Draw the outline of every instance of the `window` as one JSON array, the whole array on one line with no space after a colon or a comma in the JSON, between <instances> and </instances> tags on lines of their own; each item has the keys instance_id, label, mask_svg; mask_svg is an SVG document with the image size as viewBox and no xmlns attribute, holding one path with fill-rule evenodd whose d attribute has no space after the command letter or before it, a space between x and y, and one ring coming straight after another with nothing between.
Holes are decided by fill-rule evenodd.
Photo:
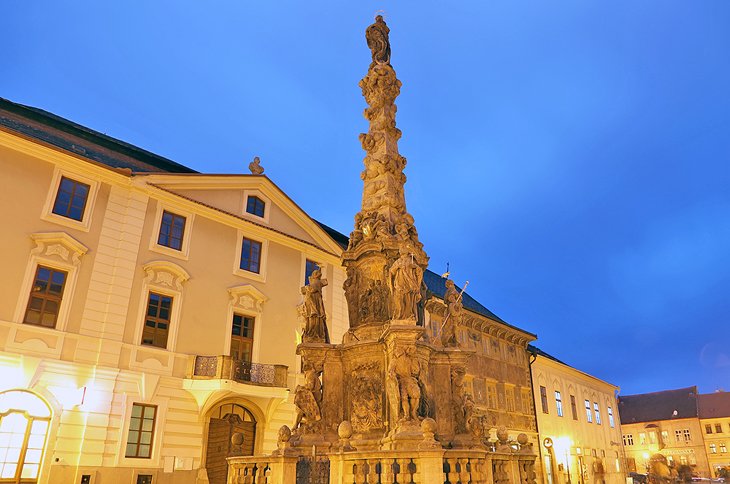
<instances>
[{"instance_id":1,"label":"window","mask_svg":"<svg viewBox=\"0 0 730 484\"><path fill-rule=\"evenodd\" d=\"M241 269L259 274L260 270L261 248L261 243L244 237L242 241L240 268Z\"/></svg>"},{"instance_id":2,"label":"window","mask_svg":"<svg viewBox=\"0 0 730 484\"><path fill-rule=\"evenodd\" d=\"M705 427L706 434L712 434L712 426L710 424L706 424Z\"/></svg>"},{"instance_id":3,"label":"window","mask_svg":"<svg viewBox=\"0 0 730 484\"><path fill-rule=\"evenodd\" d=\"M601 422L601 417L600 413L599 404L596 402L594 402L594 404L595 420L597 425L601 425L602 421Z\"/></svg>"},{"instance_id":4,"label":"window","mask_svg":"<svg viewBox=\"0 0 730 484\"><path fill-rule=\"evenodd\" d=\"M710 443L709 445L709 449L710 453L714 454L717 453L717 447L715 443Z\"/></svg>"},{"instance_id":5,"label":"window","mask_svg":"<svg viewBox=\"0 0 730 484\"><path fill-rule=\"evenodd\" d=\"M0 393L0 451L0 481L5 482L20 483L37 482L44 451L51 413L48 405L33 393L20 390L12 390Z\"/></svg>"},{"instance_id":6,"label":"window","mask_svg":"<svg viewBox=\"0 0 730 484\"><path fill-rule=\"evenodd\" d=\"M663 431L661 432L662 438L662 442L664 445L668 445L669 443L669 436L668 431Z\"/></svg>"},{"instance_id":7,"label":"window","mask_svg":"<svg viewBox=\"0 0 730 484\"><path fill-rule=\"evenodd\" d=\"M679 458L681 466L682 465L687 465L688 463L687 457L683 455L682 454Z\"/></svg>"},{"instance_id":8,"label":"window","mask_svg":"<svg viewBox=\"0 0 730 484\"><path fill-rule=\"evenodd\" d=\"M548 414L548 402L547 398L546 387L544 386L540 386L541 403L542 407L542 412L546 414Z\"/></svg>"},{"instance_id":9,"label":"window","mask_svg":"<svg viewBox=\"0 0 730 484\"><path fill-rule=\"evenodd\" d=\"M715 432L718 433L722 433L722 425L720 423L716 423L715 426Z\"/></svg>"},{"instance_id":10,"label":"window","mask_svg":"<svg viewBox=\"0 0 730 484\"><path fill-rule=\"evenodd\" d=\"M723 453L727 453L727 448L725 443L723 442L722 442L719 444L720 448L720 452Z\"/></svg>"},{"instance_id":11,"label":"window","mask_svg":"<svg viewBox=\"0 0 730 484\"><path fill-rule=\"evenodd\" d=\"M570 395L570 401L571 405L572 417L574 420L578 420L577 406L575 397L574 395Z\"/></svg>"},{"instance_id":12,"label":"window","mask_svg":"<svg viewBox=\"0 0 730 484\"><path fill-rule=\"evenodd\" d=\"M514 412L515 410L515 406L514 389L510 388L505 388L506 410L509 412Z\"/></svg>"},{"instance_id":13,"label":"window","mask_svg":"<svg viewBox=\"0 0 730 484\"><path fill-rule=\"evenodd\" d=\"M634 445L633 439L633 435L631 434L624 434L623 437L623 444L626 446L630 446Z\"/></svg>"},{"instance_id":14,"label":"window","mask_svg":"<svg viewBox=\"0 0 730 484\"><path fill-rule=\"evenodd\" d=\"M645 445L646 443L646 435L644 432L640 432L642 433L639 433L639 444L641 445Z\"/></svg>"},{"instance_id":15,"label":"window","mask_svg":"<svg viewBox=\"0 0 730 484\"><path fill-rule=\"evenodd\" d=\"M151 453L157 408L155 405L149 405L134 403L132 407L125 456L129 458L151 458Z\"/></svg>"},{"instance_id":16,"label":"window","mask_svg":"<svg viewBox=\"0 0 730 484\"><path fill-rule=\"evenodd\" d=\"M61 179L54 203L52 213L58 215L78 221L82 221L90 189L90 185L79 182L66 177L61 177Z\"/></svg>"},{"instance_id":17,"label":"window","mask_svg":"<svg viewBox=\"0 0 730 484\"><path fill-rule=\"evenodd\" d=\"M655 432L653 431L651 431L648 433L649 441L651 444L656 444L657 442L657 436Z\"/></svg>"},{"instance_id":18,"label":"window","mask_svg":"<svg viewBox=\"0 0 730 484\"><path fill-rule=\"evenodd\" d=\"M305 266L304 285L309 285L309 278L315 270L319 269L320 268L319 264L311 260L307 259L306 260Z\"/></svg>"},{"instance_id":19,"label":"window","mask_svg":"<svg viewBox=\"0 0 730 484\"><path fill-rule=\"evenodd\" d=\"M493 383L487 383L487 403L489 408L493 409L497 409L497 396L496 385Z\"/></svg>"},{"instance_id":20,"label":"window","mask_svg":"<svg viewBox=\"0 0 730 484\"><path fill-rule=\"evenodd\" d=\"M160 227L159 235L157 243L162 246L168 247L179 251L182 250L184 233L186 222L186 217L172 213L167 211L163 211Z\"/></svg>"},{"instance_id":21,"label":"window","mask_svg":"<svg viewBox=\"0 0 730 484\"><path fill-rule=\"evenodd\" d=\"M149 474L137 474L136 484L152 484L153 482L153 475Z\"/></svg>"},{"instance_id":22,"label":"window","mask_svg":"<svg viewBox=\"0 0 730 484\"><path fill-rule=\"evenodd\" d=\"M234 313L233 318L231 342L231 350L230 354L233 359L243 361L250 363L252 359L254 328L254 318Z\"/></svg>"},{"instance_id":23,"label":"window","mask_svg":"<svg viewBox=\"0 0 730 484\"><path fill-rule=\"evenodd\" d=\"M613 414L612 407L608 405L607 410L609 420L609 424L611 428L614 428L615 426L615 422Z\"/></svg>"},{"instance_id":24,"label":"window","mask_svg":"<svg viewBox=\"0 0 730 484\"><path fill-rule=\"evenodd\" d=\"M675 438L676 442L680 442L682 437L682 431L680 430L675 430Z\"/></svg>"},{"instance_id":25,"label":"window","mask_svg":"<svg viewBox=\"0 0 730 484\"><path fill-rule=\"evenodd\" d=\"M585 400L584 402L585 404L585 408L587 421L588 423L592 423L593 419L589 400Z\"/></svg>"},{"instance_id":26,"label":"window","mask_svg":"<svg viewBox=\"0 0 730 484\"><path fill-rule=\"evenodd\" d=\"M690 442L691 440L690 430L688 429L684 429L683 432L684 441L686 442Z\"/></svg>"},{"instance_id":27,"label":"window","mask_svg":"<svg viewBox=\"0 0 730 484\"><path fill-rule=\"evenodd\" d=\"M559 391L555 391L556 411L558 416L562 417L563 416L563 412L561 394Z\"/></svg>"},{"instance_id":28,"label":"window","mask_svg":"<svg viewBox=\"0 0 730 484\"><path fill-rule=\"evenodd\" d=\"M154 346L162 348L166 348L167 344L172 307L172 297L150 292L148 298L147 308L141 344Z\"/></svg>"},{"instance_id":29,"label":"window","mask_svg":"<svg viewBox=\"0 0 730 484\"><path fill-rule=\"evenodd\" d=\"M531 412L531 404L530 406L531 398L530 392L529 390L523 389L521 393L522 408L522 412L525 414L530 414Z\"/></svg>"},{"instance_id":30,"label":"window","mask_svg":"<svg viewBox=\"0 0 730 484\"><path fill-rule=\"evenodd\" d=\"M42 326L51 328L55 328L58 316L67 276L67 272L54 269L39 265L36 270L28 304L23 321L24 323Z\"/></svg>"},{"instance_id":31,"label":"window","mask_svg":"<svg viewBox=\"0 0 730 484\"><path fill-rule=\"evenodd\" d=\"M247 199L246 212L263 218L265 213L265 202L258 197L254 196L248 196Z\"/></svg>"}]
</instances>

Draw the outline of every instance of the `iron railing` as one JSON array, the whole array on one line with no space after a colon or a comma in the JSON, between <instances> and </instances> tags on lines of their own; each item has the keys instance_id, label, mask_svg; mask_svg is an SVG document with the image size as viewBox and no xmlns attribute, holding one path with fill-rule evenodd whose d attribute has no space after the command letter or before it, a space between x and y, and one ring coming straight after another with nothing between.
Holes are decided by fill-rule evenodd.
<instances>
[{"instance_id":1,"label":"iron railing","mask_svg":"<svg viewBox=\"0 0 730 484\"><path fill-rule=\"evenodd\" d=\"M234 359L230 356L223 355L219 356L194 356L192 379L221 379L232 380L237 382L257 385L286 388L288 369L287 365L278 365L255 363Z\"/></svg>"}]
</instances>

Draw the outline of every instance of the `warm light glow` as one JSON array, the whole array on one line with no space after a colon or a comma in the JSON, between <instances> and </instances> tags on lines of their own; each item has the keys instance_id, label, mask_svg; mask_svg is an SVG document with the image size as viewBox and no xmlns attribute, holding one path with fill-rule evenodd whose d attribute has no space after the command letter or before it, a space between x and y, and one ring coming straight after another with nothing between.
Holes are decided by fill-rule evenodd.
<instances>
[{"instance_id":1,"label":"warm light glow","mask_svg":"<svg viewBox=\"0 0 730 484\"><path fill-rule=\"evenodd\" d=\"M568 466L569 462L570 449L572 445L572 442L570 438L566 436L562 436L552 439L553 443L554 455L557 462L562 464L566 467Z\"/></svg>"},{"instance_id":2,"label":"warm light glow","mask_svg":"<svg viewBox=\"0 0 730 484\"><path fill-rule=\"evenodd\" d=\"M544 446L549 449L549 448L553 447L553 442L551 438L547 437L546 437L543 442Z\"/></svg>"},{"instance_id":3,"label":"warm light glow","mask_svg":"<svg viewBox=\"0 0 730 484\"><path fill-rule=\"evenodd\" d=\"M6 413L11 410L18 410L22 412L27 412L29 416L33 417L44 418L50 417L51 413L48 407L39 397L32 393L20 390L12 390L6 392L0 393L0 413Z\"/></svg>"},{"instance_id":4,"label":"warm light glow","mask_svg":"<svg viewBox=\"0 0 730 484\"><path fill-rule=\"evenodd\" d=\"M300 332L301 331L295 330L295 340L297 345L301 344L302 342L302 336Z\"/></svg>"},{"instance_id":5,"label":"warm light glow","mask_svg":"<svg viewBox=\"0 0 730 484\"><path fill-rule=\"evenodd\" d=\"M87 389L85 386L80 388L56 386L49 386L48 388L54 395L65 409L69 409L75 406L83 405Z\"/></svg>"},{"instance_id":6,"label":"warm light glow","mask_svg":"<svg viewBox=\"0 0 730 484\"><path fill-rule=\"evenodd\" d=\"M642 455L642 456L645 460L649 459L650 456L649 455L647 452L644 452Z\"/></svg>"}]
</instances>

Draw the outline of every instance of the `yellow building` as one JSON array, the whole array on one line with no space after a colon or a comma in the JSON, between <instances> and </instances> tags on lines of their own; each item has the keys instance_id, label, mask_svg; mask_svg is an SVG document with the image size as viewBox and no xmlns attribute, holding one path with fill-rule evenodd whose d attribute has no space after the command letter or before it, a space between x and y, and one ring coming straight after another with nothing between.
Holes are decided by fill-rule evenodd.
<instances>
[{"instance_id":1,"label":"yellow building","mask_svg":"<svg viewBox=\"0 0 730 484\"><path fill-rule=\"evenodd\" d=\"M225 482L226 457L232 450L231 435L238 432L245 438L239 453L268 452L274 448L279 426L293 423L295 411L289 391L296 385L298 310L306 274L318 265L330 283L324 293L331 337L338 340L348 326L342 284L345 277L339 261L341 246L264 175L202 175L180 165L39 110L1 100L0 105L0 220L3 232L0 256L0 415L0 481L5 482L85 482L162 483Z\"/></svg>"},{"instance_id":2,"label":"yellow building","mask_svg":"<svg viewBox=\"0 0 730 484\"><path fill-rule=\"evenodd\" d=\"M730 477L730 454L727 453L730 446L730 393L720 391L715 393L698 395L700 425L702 429L709 466L713 477Z\"/></svg>"},{"instance_id":3,"label":"yellow building","mask_svg":"<svg viewBox=\"0 0 730 484\"><path fill-rule=\"evenodd\" d=\"M661 454L666 458L670 466L677 470L682 466L689 466L693 475L701 477L709 477L710 473L703 435L704 429L699 420L697 387L678 389L644 394L621 396L619 400L619 412L621 416L621 428L629 472L647 473L650 459L654 454Z\"/></svg>"},{"instance_id":4,"label":"yellow building","mask_svg":"<svg viewBox=\"0 0 730 484\"><path fill-rule=\"evenodd\" d=\"M540 452L545 480L547 484L574 483L624 483L626 478L621 443L621 426L617 409L616 393L620 388L574 368L535 347L530 345L533 393L535 397L535 411L541 443Z\"/></svg>"}]
</instances>

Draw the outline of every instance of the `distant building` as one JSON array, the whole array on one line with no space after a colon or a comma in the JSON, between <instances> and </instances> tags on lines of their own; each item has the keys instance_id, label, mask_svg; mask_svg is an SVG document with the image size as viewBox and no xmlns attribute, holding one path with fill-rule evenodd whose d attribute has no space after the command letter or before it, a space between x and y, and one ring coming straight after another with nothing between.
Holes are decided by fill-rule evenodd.
<instances>
[{"instance_id":1,"label":"distant building","mask_svg":"<svg viewBox=\"0 0 730 484\"><path fill-rule=\"evenodd\" d=\"M662 454L667 460L669 465L677 469L681 466L689 466L694 474L701 477L710 477L710 469L704 439L704 426L700 423L697 386L644 394L619 396L619 413L621 417L621 427L629 471L647 473L649 461L654 454Z\"/></svg>"},{"instance_id":2,"label":"distant building","mask_svg":"<svg viewBox=\"0 0 730 484\"><path fill-rule=\"evenodd\" d=\"M698 395L700 425L704 436L705 448L712 473L712 477L730 477L730 455L727 450L730 445L730 393L722 391L709 394L702 394Z\"/></svg>"},{"instance_id":3,"label":"distant building","mask_svg":"<svg viewBox=\"0 0 730 484\"><path fill-rule=\"evenodd\" d=\"M619 388L570 366L554 357L533 346L528 346L532 356L531 369L536 418L541 442L540 452L546 484L581 483L596 483L617 484L625 482L626 472L623 462L623 455L618 407L615 395Z\"/></svg>"}]
</instances>

